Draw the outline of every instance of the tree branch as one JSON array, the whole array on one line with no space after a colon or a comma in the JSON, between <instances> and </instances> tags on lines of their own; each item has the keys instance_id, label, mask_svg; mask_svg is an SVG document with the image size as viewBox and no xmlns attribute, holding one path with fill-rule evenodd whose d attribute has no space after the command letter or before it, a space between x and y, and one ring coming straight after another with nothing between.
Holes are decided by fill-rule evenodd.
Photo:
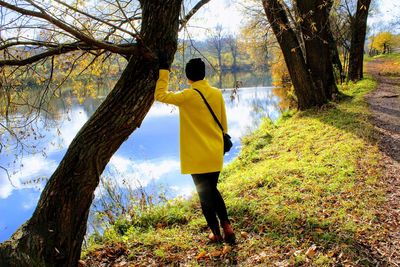
<instances>
[{"instance_id":1,"label":"tree branch","mask_svg":"<svg viewBox=\"0 0 400 267\"><path fill-rule=\"evenodd\" d=\"M181 25L179 29L179 31L183 29L186 25L190 18L203 6L209 2L211 1L209 0L200 0L186 15L181 21L180 20Z\"/></svg>"},{"instance_id":2,"label":"tree branch","mask_svg":"<svg viewBox=\"0 0 400 267\"><path fill-rule=\"evenodd\" d=\"M10 42L0 46L0 51L5 49L9 47L21 45L27 46L31 46L48 47L53 47L51 48L59 47L59 44L45 42L35 41L17 41L13 42Z\"/></svg>"},{"instance_id":3,"label":"tree branch","mask_svg":"<svg viewBox=\"0 0 400 267\"><path fill-rule=\"evenodd\" d=\"M4 60L0 60L0 67L7 66L22 66L31 64L51 56L69 53L69 52L79 50L95 50L94 48L81 46L83 44L81 43L76 43L74 44L62 45L54 49L49 50L45 52L24 59Z\"/></svg>"},{"instance_id":4,"label":"tree branch","mask_svg":"<svg viewBox=\"0 0 400 267\"><path fill-rule=\"evenodd\" d=\"M137 39L140 40L141 40L141 39L137 30L134 25L133 25L131 20L129 20L129 19L124 11L124 10L121 6L119 1L117 0L116 1L118 6L124 17L134 31L135 31Z\"/></svg>"},{"instance_id":5,"label":"tree branch","mask_svg":"<svg viewBox=\"0 0 400 267\"><path fill-rule=\"evenodd\" d=\"M123 47L99 41L96 40L84 34L77 29L72 28L65 23L49 15L46 10L42 8L28 0L27 1L35 7L40 10L40 12L28 10L8 3L0 0L0 5L17 12L21 14L46 20L47 21L65 31L69 33L79 40L93 47L93 50L98 49L104 49L116 53L125 55L134 53L136 49L135 47L127 46Z\"/></svg>"},{"instance_id":6,"label":"tree branch","mask_svg":"<svg viewBox=\"0 0 400 267\"><path fill-rule=\"evenodd\" d=\"M133 33L124 29L119 26L118 26L106 21L92 15L82 11L68 4L58 0L53 0L56 2L76 12L86 16L92 19L96 20L109 26L113 28L117 29L130 35L134 37L137 37L137 34L133 34Z\"/></svg>"}]
</instances>

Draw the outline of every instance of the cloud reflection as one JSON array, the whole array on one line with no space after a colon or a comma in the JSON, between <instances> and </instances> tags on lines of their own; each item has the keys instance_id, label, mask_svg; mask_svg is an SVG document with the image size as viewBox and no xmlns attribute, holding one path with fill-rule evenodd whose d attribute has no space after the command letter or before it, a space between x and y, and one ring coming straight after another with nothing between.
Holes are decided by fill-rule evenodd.
<instances>
[{"instance_id":1,"label":"cloud reflection","mask_svg":"<svg viewBox=\"0 0 400 267\"><path fill-rule=\"evenodd\" d=\"M45 159L43 157L40 153L35 155L27 156L20 160L21 167L19 169L15 169L11 175L10 179L13 183L12 185L6 176L0 176L0 198L6 199L11 195L14 190L24 189L28 188L32 188L40 190L43 189L44 184L43 181L33 182L32 179L37 179L42 177L49 176L55 170L57 166L57 162L53 160Z\"/></svg>"},{"instance_id":2,"label":"cloud reflection","mask_svg":"<svg viewBox=\"0 0 400 267\"><path fill-rule=\"evenodd\" d=\"M118 175L117 183L122 187L127 186L126 181L132 181L129 185L134 188L139 187L138 183L142 186L146 186L152 181L161 179L164 175L180 171L180 161L177 159L168 159L162 158L146 161L136 161L129 158L118 155L114 155L111 159L107 167L108 167L110 173L116 172L120 175ZM107 176L107 172L105 175Z\"/></svg>"}]
</instances>

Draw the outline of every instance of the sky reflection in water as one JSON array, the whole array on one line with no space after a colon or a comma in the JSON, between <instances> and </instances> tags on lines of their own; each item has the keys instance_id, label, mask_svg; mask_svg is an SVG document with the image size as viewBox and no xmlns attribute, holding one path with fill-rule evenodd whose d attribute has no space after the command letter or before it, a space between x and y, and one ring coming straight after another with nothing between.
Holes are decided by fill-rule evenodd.
<instances>
[{"instance_id":1,"label":"sky reflection in water","mask_svg":"<svg viewBox=\"0 0 400 267\"><path fill-rule=\"evenodd\" d=\"M1 155L0 166L6 166L12 175L10 183L5 173L0 172L0 242L8 239L15 230L31 216L45 183L44 181L33 183L32 180L41 177L49 177L53 172L64 155L68 146L76 134L101 102L100 100L89 99L83 104L74 103L67 113L61 108L56 120L42 117L36 123L37 128L45 137L41 139L28 138L25 142L34 143L40 153L32 154L26 153L15 161L15 155L11 153ZM142 187L162 184L170 196L188 196L193 192L194 186L190 175L180 175L179 150L179 127L178 108L160 103L155 103L141 125L119 149L111 159L103 175L114 175L119 185L124 186L122 180L131 181L133 187L138 186L138 181ZM257 88L240 88L238 96L234 100L230 99L231 91L227 90L224 93L227 111L229 131L234 143L232 150L225 157L225 164L229 163L237 154L240 150L240 138L256 128L264 116L275 120L280 116L279 97L275 96L271 87L259 87Z\"/></svg>"}]
</instances>

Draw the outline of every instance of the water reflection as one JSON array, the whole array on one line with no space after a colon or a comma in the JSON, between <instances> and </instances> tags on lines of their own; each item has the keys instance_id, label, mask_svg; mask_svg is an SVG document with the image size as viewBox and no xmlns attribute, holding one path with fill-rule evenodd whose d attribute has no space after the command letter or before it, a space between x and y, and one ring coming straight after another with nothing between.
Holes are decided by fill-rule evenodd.
<instances>
[{"instance_id":1,"label":"water reflection","mask_svg":"<svg viewBox=\"0 0 400 267\"><path fill-rule=\"evenodd\" d=\"M3 172L0 177L0 214L5 215L0 217L0 241L7 239L16 229L20 225L31 216L45 182L43 178L51 175L64 155L67 147L82 126L101 103L101 98L89 98L81 103L77 100L73 100L69 106L60 101L57 114L51 117L42 115L36 122L36 131L40 131L41 138L28 137L25 142L35 144L36 154L19 154L16 161L15 150L1 155L0 166L6 166L10 170L13 186ZM104 173L108 175L118 172L117 182L122 186L126 186L126 181L139 181L140 186L149 187L162 183L171 196L188 195L195 189L189 175L180 175L179 150L179 121L177 108L160 103L155 103L144 120L141 127L134 132L111 159ZM232 90L225 90L223 94L226 101L229 130L234 146L224 159L226 164L236 156L240 149L240 138L254 129L258 126L263 117L268 117L275 121L281 113L280 99L271 87L247 87L239 89L237 97L231 100ZM130 184L134 187L139 185Z\"/></svg>"}]
</instances>

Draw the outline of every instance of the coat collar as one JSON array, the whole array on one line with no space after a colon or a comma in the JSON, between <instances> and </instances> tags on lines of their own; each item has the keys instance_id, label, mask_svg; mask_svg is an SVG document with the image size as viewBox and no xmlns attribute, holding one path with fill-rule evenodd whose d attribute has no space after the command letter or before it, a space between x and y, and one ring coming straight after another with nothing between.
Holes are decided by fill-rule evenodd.
<instances>
[{"instance_id":1,"label":"coat collar","mask_svg":"<svg viewBox=\"0 0 400 267\"><path fill-rule=\"evenodd\" d=\"M210 87L210 86L207 80L200 80L195 82L194 81L191 85L191 88L194 89L194 88L199 89L207 88Z\"/></svg>"}]
</instances>

